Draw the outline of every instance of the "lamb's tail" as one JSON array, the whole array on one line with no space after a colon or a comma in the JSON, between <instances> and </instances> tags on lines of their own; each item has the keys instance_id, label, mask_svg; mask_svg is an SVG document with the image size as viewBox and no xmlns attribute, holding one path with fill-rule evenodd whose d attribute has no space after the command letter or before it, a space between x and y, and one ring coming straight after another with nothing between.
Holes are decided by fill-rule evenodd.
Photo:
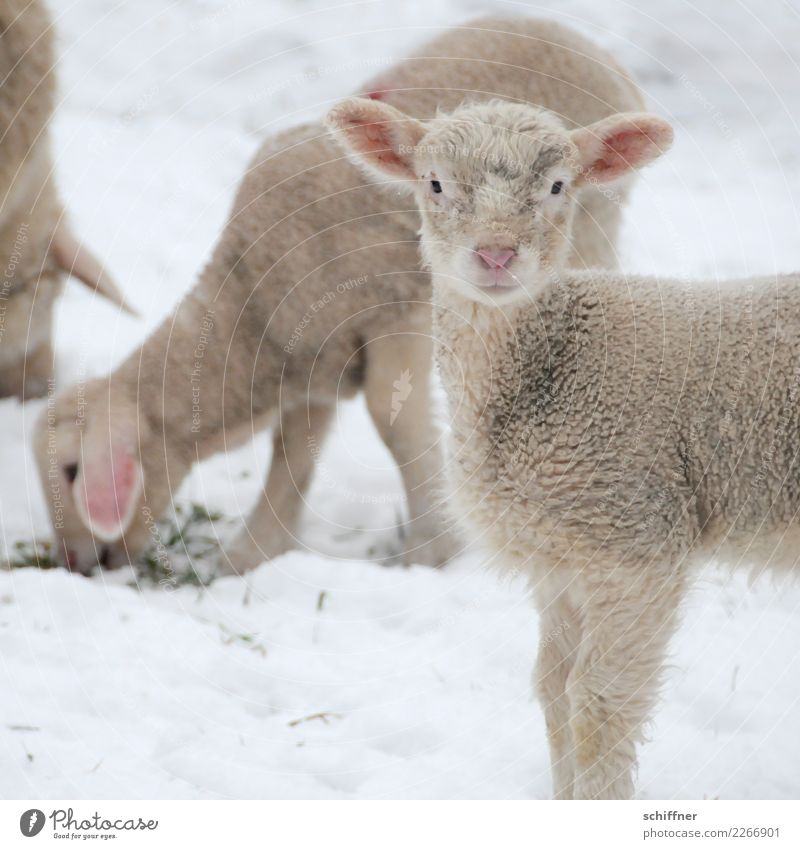
<instances>
[{"instance_id":1,"label":"lamb's tail","mask_svg":"<svg viewBox=\"0 0 800 849\"><path fill-rule=\"evenodd\" d=\"M60 269L84 283L88 288L104 297L132 316L140 317L139 313L128 304L124 296L111 276L100 262L88 248L80 242L66 223L62 221L57 227L51 247L51 253Z\"/></svg>"}]
</instances>

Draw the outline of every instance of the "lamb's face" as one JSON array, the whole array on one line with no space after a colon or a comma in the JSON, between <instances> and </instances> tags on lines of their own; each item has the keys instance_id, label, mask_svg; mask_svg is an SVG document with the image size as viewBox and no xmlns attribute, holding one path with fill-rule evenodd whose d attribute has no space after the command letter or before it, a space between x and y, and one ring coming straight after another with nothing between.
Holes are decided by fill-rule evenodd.
<instances>
[{"instance_id":1,"label":"lamb's face","mask_svg":"<svg viewBox=\"0 0 800 849\"><path fill-rule=\"evenodd\" d=\"M95 565L115 566L130 562L130 556L146 543L147 532L141 520L141 468L135 454L135 413L127 415L120 411L113 421L108 414L107 389L102 381L72 387L51 403L37 424L34 440L34 450L54 533L54 556L62 565L87 575Z\"/></svg>"},{"instance_id":2,"label":"lamb's face","mask_svg":"<svg viewBox=\"0 0 800 849\"><path fill-rule=\"evenodd\" d=\"M664 120L649 114L617 114L576 130L567 130L554 114L532 106L501 101L467 105L424 124L376 100L352 98L331 109L326 122L346 149L357 156L375 174L415 193L422 218L422 249L439 285L452 287L473 300L493 304L535 297L565 263L579 190L589 184L613 182L658 157L672 142L672 130Z\"/></svg>"},{"instance_id":3,"label":"lamb's face","mask_svg":"<svg viewBox=\"0 0 800 849\"><path fill-rule=\"evenodd\" d=\"M504 303L536 294L566 262L576 201L575 172L578 152L567 131L554 115L539 109L508 103L490 103L463 107L443 122L434 122L416 148L412 167L420 178L414 188L422 218L422 244L425 259L437 276L437 284L453 287L466 297L486 302Z\"/></svg>"}]
</instances>

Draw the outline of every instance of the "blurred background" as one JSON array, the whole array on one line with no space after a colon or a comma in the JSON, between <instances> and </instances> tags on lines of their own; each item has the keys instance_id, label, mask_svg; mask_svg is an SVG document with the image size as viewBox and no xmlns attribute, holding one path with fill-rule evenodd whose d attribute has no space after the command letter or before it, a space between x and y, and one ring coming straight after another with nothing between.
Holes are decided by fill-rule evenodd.
<instances>
[{"instance_id":1,"label":"blurred background","mask_svg":"<svg viewBox=\"0 0 800 849\"><path fill-rule=\"evenodd\" d=\"M545 798L551 793L543 721L529 687L537 636L536 619L521 584L499 583L472 553L442 571L380 567L369 561L391 552L403 501L399 477L356 400L343 406L312 491L303 536L314 553L290 553L242 579L222 579L206 589L185 585L169 593L125 570L85 578L26 569L0 574L0 791L3 797L447 797ZM330 4L301 0L49 0L58 35L60 95L53 136L58 182L78 231L105 261L144 320L131 319L72 285L56 311L59 380L70 382L105 373L139 343L192 284L217 238L245 165L265 135L302 121L319 119L333 102L440 29L489 11L553 17L613 49L645 91L651 107L676 127L676 146L639 180L625 218L623 268L695 279L800 270L800 131L796 120L800 79L800 10L788 1L577 0L537 3L395 0ZM796 798L800 757L800 589L731 578L709 567L690 600L651 745L643 749L638 793L645 797ZM0 401L0 536L5 546L47 534L47 521L26 437L44 402ZM267 438L196 470L179 494L181 504L203 503L232 525L254 500L269 456Z\"/></svg>"}]
</instances>

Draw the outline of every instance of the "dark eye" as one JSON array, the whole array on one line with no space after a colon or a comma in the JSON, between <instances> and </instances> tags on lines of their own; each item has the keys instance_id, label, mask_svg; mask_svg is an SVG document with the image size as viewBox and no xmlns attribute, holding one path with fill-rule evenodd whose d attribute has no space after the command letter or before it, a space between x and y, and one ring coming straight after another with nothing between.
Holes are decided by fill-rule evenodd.
<instances>
[{"instance_id":1,"label":"dark eye","mask_svg":"<svg viewBox=\"0 0 800 849\"><path fill-rule=\"evenodd\" d=\"M431 187L433 192L438 194L442 192L442 187L440 181L436 180L431 180Z\"/></svg>"},{"instance_id":2,"label":"dark eye","mask_svg":"<svg viewBox=\"0 0 800 849\"><path fill-rule=\"evenodd\" d=\"M556 181L551 188L551 194L557 195L561 193L563 186L563 181Z\"/></svg>"},{"instance_id":3,"label":"dark eye","mask_svg":"<svg viewBox=\"0 0 800 849\"><path fill-rule=\"evenodd\" d=\"M73 483L77 477L78 469L78 463L71 463L64 465L63 470L66 478L69 483Z\"/></svg>"}]
</instances>

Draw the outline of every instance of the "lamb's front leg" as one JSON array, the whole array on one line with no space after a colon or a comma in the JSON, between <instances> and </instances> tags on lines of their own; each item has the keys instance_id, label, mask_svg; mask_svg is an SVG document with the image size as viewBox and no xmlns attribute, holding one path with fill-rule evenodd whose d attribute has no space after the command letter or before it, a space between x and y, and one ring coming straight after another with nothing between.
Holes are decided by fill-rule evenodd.
<instances>
[{"instance_id":1,"label":"lamb's front leg","mask_svg":"<svg viewBox=\"0 0 800 849\"><path fill-rule=\"evenodd\" d=\"M364 388L368 410L381 438L397 463L406 491L409 517L406 529L407 537L403 558L406 562L440 566L453 555L454 541L443 520L440 490L443 461L439 431L434 422L430 382L432 362L432 346L429 334L429 311L427 305L418 325L408 324L394 329L389 328L383 336L370 342L367 349L367 369Z\"/></svg>"},{"instance_id":2,"label":"lamb's front leg","mask_svg":"<svg viewBox=\"0 0 800 849\"><path fill-rule=\"evenodd\" d=\"M570 722L570 708L566 690L567 680L575 661L580 639L580 623L565 595L552 593L540 585L536 589L537 605L540 612L540 631L536 675L536 690L544 711L550 754L554 793L556 799L573 799L574 765L574 744Z\"/></svg>"},{"instance_id":3,"label":"lamb's front leg","mask_svg":"<svg viewBox=\"0 0 800 849\"><path fill-rule=\"evenodd\" d=\"M273 433L273 453L265 486L256 505L249 515L246 525L223 554L222 567L228 571L242 573L294 547L296 529L313 472L316 457L321 449L334 409L332 405L304 405L282 413Z\"/></svg>"},{"instance_id":4,"label":"lamb's front leg","mask_svg":"<svg viewBox=\"0 0 800 849\"><path fill-rule=\"evenodd\" d=\"M643 724L649 719L657 698L659 681L669 640L674 630L680 603L685 591L685 581L680 568L660 568L654 564L644 563L637 568L619 567L606 569L602 578L581 582L581 643L567 683L575 758L574 798L578 799L631 798L634 792L633 777L636 765L636 745L641 741ZM592 563L586 568L593 571L598 564Z\"/></svg>"}]
</instances>

